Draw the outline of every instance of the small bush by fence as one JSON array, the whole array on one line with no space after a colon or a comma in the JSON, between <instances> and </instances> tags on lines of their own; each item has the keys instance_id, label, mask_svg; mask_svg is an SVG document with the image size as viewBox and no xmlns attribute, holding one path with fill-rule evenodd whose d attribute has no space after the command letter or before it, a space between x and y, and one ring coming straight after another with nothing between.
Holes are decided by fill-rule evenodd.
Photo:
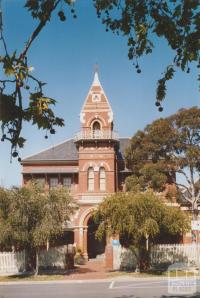
<instances>
[{"instance_id":1,"label":"small bush by fence","mask_svg":"<svg viewBox=\"0 0 200 298\"><path fill-rule=\"evenodd\" d=\"M66 262L64 246L59 246L61 247L55 247L51 248L47 251L45 250L41 250L39 253L39 268L42 269L65 269L65 266Z\"/></svg>"},{"instance_id":2,"label":"small bush by fence","mask_svg":"<svg viewBox=\"0 0 200 298\"><path fill-rule=\"evenodd\" d=\"M127 249L123 248L121 254L121 260L120 269L123 271L134 271L136 269L138 261L138 257L137 253L139 253L135 251L135 254L132 249Z\"/></svg>"}]
</instances>

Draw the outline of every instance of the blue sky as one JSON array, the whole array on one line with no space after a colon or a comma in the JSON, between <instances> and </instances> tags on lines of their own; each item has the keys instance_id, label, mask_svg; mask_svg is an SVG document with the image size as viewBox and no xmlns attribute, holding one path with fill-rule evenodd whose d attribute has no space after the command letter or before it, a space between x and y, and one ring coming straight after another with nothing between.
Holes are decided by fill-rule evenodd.
<instances>
[{"instance_id":1,"label":"blue sky","mask_svg":"<svg viewBox=\"0 0 200 298\"><path fill-rule=\"evenodd\" d=\"M35 68L34 75L47 83L46 89L46 95L55 98L58 102L55 108L55 113L65 119L65 127L57 129L57 134L44 139L45 132L37 129L29 124L24 126L23 135L27 140L25 147L21 152L22 158L57 144L73 136L80 128L79 113L93 79L94 65L98 63L100 80L114 111L114 124L121 137L132 136L138 129L142 129L156 118L168 116L183 107L199 106L199 97L196 68L192 68L192 74L176 73L174 80L168 84L168 91L164 106L164 111L160 114L154 105L156 84L167 64L171 62L173 56L164 40L155 41L155 48L153 54L142 59L141 62L142 74L137 74L127 56L128 51L126 38L114 35L110 32L105 32L105 28L97 17L91 0L78 0L76 6L78 19L73 19L70 13L66 12L67 22L60 22L56 14L35 41L29 54L29 64ZM25 0L3 0L3 10L5 37L8 43L9 51L21 50L36 25L36 21L32 20L29 13L23 7ZM21 165L16 161L10 162L10 144L0 142L0 185L8 187L21 184Z\"/></svg>"}]
</instances>

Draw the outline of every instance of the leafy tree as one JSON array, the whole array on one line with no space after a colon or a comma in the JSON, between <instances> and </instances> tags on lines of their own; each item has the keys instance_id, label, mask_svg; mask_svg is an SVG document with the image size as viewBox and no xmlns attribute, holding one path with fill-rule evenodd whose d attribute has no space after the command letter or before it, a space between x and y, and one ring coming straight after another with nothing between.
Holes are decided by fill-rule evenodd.
<instances>
[{"instance_id":1,"label":"leafy tree","mask_svg":"<svg viewBox=\"0 0 200 298\"><path fill-rule=\"evenodd\" d=\"M102 23L106 25L106 31L111 31L116 34L126 36L128 41L128 58L133 61L133 65L135 66L137 73L141 73L138 58L152 53L157 38L162 38L166 40L170 49L174 51L174 57L172 61L166 68L163 75L158 81L157 85L156 104L159 108L159 111L162 111L161 103L166 94L166 83L173 78L177 68L187 73L190 73L190 66L191 62L195 62L198 68L200 65L200 43L199 39L200 31L200 23L199 0L168 0L170 1L143 0L139 1L135 0L128 0L124 1L118 0L109 1L105 0L95 0L98 18L102 18Z\"/></svg>"},{"instance_id":2,"label":"leafy tree","mask_svg":"<svg viewBox=\"0 0 200 298\"><path fill-rule=\"evenodd\" d=\"M52 239L62 234L63 230L63 224L70 219L70 216L76 208L72 198L66 190L62 187L50 190L47 194L40 185L31 180L25 187L18 188L14 188L9 191L8 190L0 189L0 224L1 228L0 243L5 246L13 246L20 248L25 248L30 253L34 251L36 258L36 275L38 272L38 251L40 247L46 245Z\"/></svg>"},{"instance_id":3,"label":"leafy tree","mask_svg":"<svg viewBox=\"0 0 200 298\"><path fill-rule=\"evenodd\" d=\"M98 207L94 214L94 218L99 224L97 232L97 237L101 239L105 232L110 235L114 235L118 234L122 240L122 244L129 247L139 249L140 254L140 268L144 270L144 261L148 261L144 257L144 252L148 253L148 247L149 243L155 242L157 236L165 232L169 235L174 235L183 234L188 228L188 220L186 215L178 208L170 207L164 204L160 197L155 195L151 190L146 192L139 192L135 193L131 192L127 193L118 193L108 196Z\"/></svg>"},{"instance_id":4,"label":"leafy tree","mask_svg":"<svg viewBox=\"0 0 200 298\"><path fill-rule=\"evenodd\" d=\"M198 8L199 0L171 0L167 1L145 0L138 1L134 0L128 0L124 1L118 0L93 0L97 12L97 16L102 19L102 23L106 25L106 31L110 30L118 35L123 35L127 37L128 41L128 56L135 66L137 73L141 72L139 65L139 58L147 54L151 54L157 38L163 38L167 41L169 48L175 52L173 62L167 66L163 76L158 82L156 101L159 111L162 111L161 103L165 96L166 92L166 84L168 80L172 79L177 68L190 73L190 63L195 62L200 67L199 43L200 25L200 14ZM22 128L24 122L29 122L35 125L40 129L46 130L46 139L48 132L55 134L55 126L64 126L64 120L55 116L52 107L57 101L44 93L43 86L46 84L32 74L33 68L28 58L29 51L33 43L51 19L53 13L57 13L59 18L62 22L66 20L65 12L69 9L74 19L77 18L75 7L75 0L26 0L25 7L36 21L37 25L27 41L22 51L16 51L13 53L8 52L8 42L5 38L3 32L3 21L2 12L0 9L0 41L4 50L0 57L0 64L5 76L0 81L0 118L2 133L1 141L7 140L11 142L11 152L13 157L18 157L20 162L19 152L19 148L23 147L26 140L22 137ZM28 102L24 99L29 98Z\"/></svg>"},{"instance_id":5,"label":"leafy tree","mask_svg":"<svg viewBox=\"0 0 200 298\"><path fill-rule=\"evenodd\" d=\"M0 10L0 40L2 43L5 53L0 56L0 61L1 67L4 73L4 78L0 82L0 119L2 131L2 136L1 141L7 140L11 142L11 149L12 157L17 157L19 148L23 147L26 140L21 135L24 120L30 122L34 125L37 125L38 129L42 129L46 130L45 138L48 138L47 133L55 134L55 126L63 126L65 121L61 118L55 116L52 107L56 102L56 100L44 94L43 90L44 82L32 75L33 68L28 61L28 53L32 44L42 30L50 20L53 13L62 1L60 0L27 0L25 3L25 8L29 10L32 17L38 21L37 26L31 34L22 51L18 53L17 52L11 53L8 52L7 42L4 37L3 30L2 13ZM61 21L65 20L64 12L62 10L57 13ZM69 1L65 0L65 5L71 7L73 1ZM26 97L30 97L27 104L25 100ZM75 11L72 7L71 12ZM20 157L17 158L20 162Z\"/></svg>"},{"instance_id":6,"label":"leafy tree","mask_svg":"<svg viewBox=\"0 0 200 298\"><path fill-rule=\"evenodd\" d=\"M182 198L191 205L194 219L196 218L198 211L198 206L200 202L200 194L199 183L196 182L200 180L200 109L196 107L193 107L189 109L182 109L175 114L165 119L158 119L151 124L146 126L144 131L138 131L133 137L130 145L126 153L127 166L133 171L133 175L127 179L127 183L128 189L134 189L136 184L142 191L150 187L156 191L162 191L166 188L166 184L169 183L176 185L177 191L181 192Z\"/></svg>"},{"instance_id":7,"label":"leafy tree","mask_svg":"<svg viewBox=\"0 0 200 298\"><path fill-rule=\"evenodd\" d=\"M11 230L10 232L10 227L7 220L8 219L10 210L9 211L10 202L11 198L10 191L2 188L0 188L0 232L1 230L0 237L0 246L2 246L6 248L9 246L10 242L10 236Z\"/></svg>"}]
</instances>

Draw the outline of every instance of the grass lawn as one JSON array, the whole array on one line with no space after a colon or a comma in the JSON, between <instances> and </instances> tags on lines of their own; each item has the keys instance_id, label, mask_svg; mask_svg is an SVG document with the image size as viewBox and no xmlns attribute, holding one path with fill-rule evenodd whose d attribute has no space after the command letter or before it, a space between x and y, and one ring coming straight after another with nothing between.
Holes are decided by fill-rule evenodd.
<instances>
[{"instance_id":1,"label":"grass lawn","mask_svg":"<svg viewBox=\"0 0 200 298\"><path fill-rule=\"evenodd\" d=\"M4 276L0 276L0 282L4 282L23 281L45 281L58 280L62 280L66 279L64 274L55 274L43 275L45 274L35 276L34 274L30 275L31 274L25 274L23 275L14 275Z\"/></svg>"},{"instance_id":2,"label":"grass lawn","mask_svg":"<svg viewBox=\"0 0 200 298\"><path fill-rule=\"evenodd\" d=\"M14 275L4 276L0 276L0 282L4 282L23 281L52 281L67 280L68 278L68 274L66 273L55 274L51 273L53 274L39 274L36 276L33 274ZM161 272L155 272L141 273L129 272L117 271L115 272L109 272L106 274L107 278L120 278L120 277L124 278L128 277L129 278L140 278L161 277L165 277L169 276L167 271ZM185 276L185 272L183 271L177 271L179 277L184 276ZM171 273L170 271L170 277L174 277L176 276L176 272L172 271ZM190 272L188 272L188 276L194 276L194 273ZM199 273L196 273L196 276L199 277Z\"/></svg>"},{"instance_id":3,"label":"grass lawn","mask_svg":"<svg viewBox=\"0 0 200 298\"><path fill-rule=\"evenodd\" d=\"M157 271L137 273L135 272L121 272L118 271L114 272L108 273L108 277L110 278L119 277L125 277L142 278L159 277L168 277L168 271ZM170 277L182 277L186 275L186 272L184 271L180 271L174 272L176 271L171 271L170 273ZM199 277L199 273L195 272L189 272L188 271L187 276L191 276L191 277L195 275L197 277Z\"/></svg>"}]
</instances>

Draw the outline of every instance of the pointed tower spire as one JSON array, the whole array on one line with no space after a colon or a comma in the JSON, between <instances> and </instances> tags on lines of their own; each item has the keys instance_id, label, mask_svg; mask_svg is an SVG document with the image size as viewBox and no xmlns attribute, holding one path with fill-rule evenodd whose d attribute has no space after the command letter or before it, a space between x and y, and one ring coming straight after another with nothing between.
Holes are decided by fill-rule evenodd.
<instances>
[{"instance_id":1,"label":"pointed tower spire","mask_svg":"<svg viewBox=\"0 0 200 298\"><path fill-rule=\"evenodd\" d=\"M96 69L95 71L94 77L93 81L92 86L101 86L99 79L98 73Z\"/></svg>"},{"instance_id":2,"label":"pointed tower spire","mask_svg":"<svg viewBox=\"0 0 200 298\"><path fill-rule=\"evenodd\" d=\"M94 77L93 81L92 86L101 86L101 84L99 80L98 71L99 69L98 64L95 64L94 69Z\"/></svg>"},{"instance_id":3,"label":"pointed tower spire","mask_svg":"<svg viewBox=\"0 0 200 298\"><path fill-rule=\"evenodd\" d=\"M99 124L106 129L111 129L113 120L113 112L107 97L99 80L97 69L96 67L95 70L93 82L90 88L87 96L82 107L80 115L80 119L82 126L82 128L91 129L91 126L94 121L99 121Z\"/></svg>"}]
</instances>

